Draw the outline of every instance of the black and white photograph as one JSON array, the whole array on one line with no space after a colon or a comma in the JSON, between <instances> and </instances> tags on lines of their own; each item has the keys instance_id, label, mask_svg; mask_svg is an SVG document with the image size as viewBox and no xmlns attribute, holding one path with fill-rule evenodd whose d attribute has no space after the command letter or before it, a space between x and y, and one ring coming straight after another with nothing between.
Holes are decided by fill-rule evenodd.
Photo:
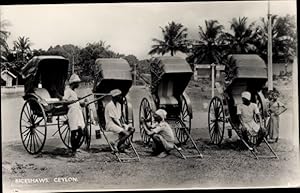
<instances>
[{"instance_id":1,"label":"black and white photograph","mask_svg":"<svg viewBox=\"0 0 300 193\"><path fill-rule=\"evenodd\" d=\"M300 188L298 81L297 11L296 0L260 0L252 1L137 2L99 3L23 4L0 5L1 119L2 193L28 192L72 192L152 190L183 190L293 188Z\"/></svg>"}]
</instances>

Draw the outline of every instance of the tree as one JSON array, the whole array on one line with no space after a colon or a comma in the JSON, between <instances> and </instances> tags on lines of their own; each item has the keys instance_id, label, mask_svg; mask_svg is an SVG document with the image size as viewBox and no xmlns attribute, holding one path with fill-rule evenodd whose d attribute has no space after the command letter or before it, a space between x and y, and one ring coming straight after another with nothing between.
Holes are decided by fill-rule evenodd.
<instances>
[{"instance_id":1,"label":"tree","mask_svg":"<svg viewBox=\"0 0 300 193\"><path fill-rule=\"evenodd\" d=\"M6 55L7 55L9 51L9 47L6 41L10 34L10 32L5 29L11 24L6 20L4 20L0 19L0 48L1 57L6 57ZM0 13L0 17L1 19L1 11Z\"/></svg>"},{"instance_id":2,"label":"tree","mask_svg":"<svg viewBox=\"0 0 300 193\"><path fill-rule=\"evenodd\" d=\"M118 58L123 57L125 56L114 52L110 50L110 45L105 45L107 44L103 41L98 41L100 42L92 43L88 43L86 47L80 50L78 68L79 70L79 74L83 76L89 77L91 79L96 76L95 71L95 60L99 58Z\"/></svg>"},{"instance_id":3,"label":"tree","mask_svg":"<svg viewBox=\"0 0 300 193\"><path fill-rule=\"evenodd\" d=\"M224 40L228 41L230 46L229 48L231 53L234 54L241 54L254 53L256 49L255 45L254 44L256 36L256 32L254 28L254 22L249 25L247 25L247 17L243 17L241 18L239 17L238 19L234 17L230 23L230 28L233 32L233 34L227 33L223 36Z\"/></svg>"},{"instance_id":4,"label":"tree","mask_svg":"<svg viewBox=\"0 0 300 193\"><path fill-rule=\"evenodd\" d=\"M13 42L14 46L14 50L16 51L17 58L17 62L24 63L26 63L27 62L29 58L28 59L28 54L32 53L31 52L31 48L30 48L32 44L29 38L24 36L22 37L18 37L18 40Z\"/></svg>"},{"instance_id":5,"label":"tree","mask_svg":"<svg viewBox=\"0 0 300 193\"><path fill-rule=\"evenodd\" d=\"M195 41L195 43L192 47L192 54L186 59L191 63L220 63L223 56L223 51L225 46L225 42L223 41L222 37L224 26L219 24L220 23L216 20L205 20L205 31L200 25L199 28L199 37L200 39Z\"/></svg>"},{"instance_id":6,"label":"tree","mask_svg":"<svg viewBox=\"0 0 300 193\"><path fill-rule=\"evenodd\" d=\"M295 16L286 15L285 17L280 17L276 15L272 15L271 19L272 37L272 43L273 61L278 62L282 61L287 62L293 59L296 54L296 25ZM264 18L261 18L261 24L257 28L257 38L256 42L257 52L267 63L267 59L268 33L268 20Z\"/></svg>"},{"instance_id":7,"label":"tree","mask_svg":"<svg viewBox=\"0 0 300 193\"><path fill-rule=\"evenodd\" d=\"M163 35L163 40L156 39L156 38L152 39L156 44L152 45L152 49L149 52L150 55L157 54L161 54L163 55L169 52L170 52L171 56L175 55L177 51L182 51L180 52L187 53L188 51L187 28L186 28L181 24L173 21L166 26L164 28L160 27L162 31Z\"/></svg>"},{"instance_id":8,"label":"tree","mask_svg":"<svg viewBox=\"0 0 300 193\"><path fill-rule=\"evenodd\" d=\"M138 65L139 61L136 56L132 55L128 55L124 57L123 57L129 64L132 69L134 68L134 65Z\"/></svg>"}]
</instances>

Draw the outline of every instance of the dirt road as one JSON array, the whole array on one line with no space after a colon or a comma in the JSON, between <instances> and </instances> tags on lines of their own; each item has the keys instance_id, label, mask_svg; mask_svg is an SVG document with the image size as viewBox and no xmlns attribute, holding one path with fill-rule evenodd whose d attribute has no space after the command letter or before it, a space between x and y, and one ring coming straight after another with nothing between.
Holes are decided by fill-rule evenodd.
<instances>
[{"instance_id":1,"label":"dirt road","mask_svg":"<svg viewBox=\"0 0 300 193\"><path fill-rule=\"evenodd\" d=\"M19 136L18 123L21 106L23 102L20 96L2 98L2 166L5 190L31 190L52 190L87 190L110 189L141 189L164 188L195 188L253 186L294 186L299 183L299 172L298 149L291 140L294 132L290 122L292 111L289 110L281 120L281 138L278 144L271 145L281 159L265 159L255 160L249 152L239 150L237 143L229 143L225 140L221 147L208 145L209 139L207 128L207 111L202 104L209 100L194 94L192 90L187 89L193 103L194 116L192 124L192 135L203 154L204 159L192 159L184 160L180 158L178 153L174 152L164 159L149 156L150 150L141 145L138 130L134 137L135 145L142 161L133 163L118 163L108 149L104 139L96 140L94 134L92 138L91 151L80 150L77 158L71 158L66 155L66 150L58 136L51 136L55 129L49 131L47 140L42 155L37 156L29 155L24 149ZM135 86L129 93L132 99L135 118L135 125L139 126L137 117L140 102L143 97L147 96L147 90ZM269 154L264 145L259 150L261 154ZM37 179L44 179L45 183L41 182L35 183ZM191 151L191 144L188 144L186 150ZM200 93L199 91L194 89L194 92Z\"/></svg>"}]
</instances>

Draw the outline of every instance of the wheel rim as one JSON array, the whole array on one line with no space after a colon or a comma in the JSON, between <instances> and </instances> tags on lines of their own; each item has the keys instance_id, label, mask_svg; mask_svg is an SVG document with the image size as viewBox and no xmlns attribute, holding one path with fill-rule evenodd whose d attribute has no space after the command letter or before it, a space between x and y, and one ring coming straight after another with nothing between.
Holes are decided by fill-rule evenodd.
<instances>
[{"instance_id":1,"label":"wheel rim","mask_svg":"<svg viewBox=\"0 0 300 193\"><path fill-rule=\"evenodd\" d=\"M220 98L216 97L214 97L210 102L208 119L209 131L211 142L211 143L219 145L221 144L223 138L225 125L225 115L224 111L223 104Z\"/></svg>"},{"instance_id":2,"label":"wheel rim","mask_svg":"<svg viewBox=\"0 0 300 193\"><path fill-rule=\"evenodd\" d=\"M127 100L124 96L123 101L123 103L121 107L122 109L122 115L121 115L123 119L125 122L125 124L128 124L129 123L128 110L128 105ZM124 143L127 147L130 143L130 139L132 142L133 138L133 135L132 135L127 139L126 139Z\"/></svg>"},{"instance_id":3,"label":"wheel rim","mask_svg":"<svg viewBox=\"0 0 300 193\"><path fill-rule=\"evenodd\" d=\"M86 116L85 117L86 123L85 125L83 138L85 138L85 141L84 139L86 146L87 150L88 149L90 148L91 138L91 131L92 125L91 120L91 116L92 116L94 115L90 114L90 111L88 107L86 107L85 112L86 112Z\"/></svg>"},{"instance_id":4,"label":"wheel rim","mask_svg":"<svg viewBox=\"0 0 300 193\"><path fill-rule=\"evenodd\" d=\"M40 152L45 144L47 127L45 111L40 103L34 99L30 99L25 102L25 103L22 109L20 119L20 129L21 139L24 146L27 152L31 154L35 154Z\"/></svg>"},{"instance_id":5,"label":"wheel rim","mask_svg":"<svg viewBox=\"0 0 300 193\"><path fill-rule=\"evenodd\" d=\"M64 116L59 116L58 119L58 124L59 134L62 141L66 147L71 149L72 148L71 143L71 131L69 126L68 121L67 115L62 115Z\"/></svg>"},{"instance_id":6,"label":"wheel rim","mask_svg":"<svg viewBox=\"0 0 300 193\"><path fill-rule=\"evenodd\" d=\"M183 127L175 128L175 133L177 138L180 143L186 143L188 139L188 135L185 130L185 127L190 135L191 129L191 117L188 110L188 106L186 101L184 97L181 97L181 101L180 113L179 117L181 121L180 122L182 123L178 124Z\"/></svg>"},{"instance_id":7,"label":"wheel rim","mask_svg":"<svg viewBox=\"0 0 300 193\"><path fill-rule=\"evenodd\" d=\"M139 120L145 119L147 120L151 120L152 122L151 116L152 118L151 111L151 107L149 101L145 98L144 98L141 103L140 107L139 116ZM140 132L141 138L144 144L149 144L150 142L150 138L146 133L144 127L145 127L144 124L140 124Z\"/></svg>"}]
</instances>

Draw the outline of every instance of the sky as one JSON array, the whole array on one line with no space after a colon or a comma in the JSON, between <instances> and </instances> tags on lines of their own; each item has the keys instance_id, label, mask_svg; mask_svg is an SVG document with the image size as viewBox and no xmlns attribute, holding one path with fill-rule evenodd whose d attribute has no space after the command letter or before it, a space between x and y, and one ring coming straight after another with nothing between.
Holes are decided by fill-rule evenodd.
<instances>
[{"instance_id":1,"label":"sky","mask_svg":"<svg viewBox=\"0 0 300 193\"><path fill-rule=\"evenodd\" d=\"M160 27L163 27L172 21L181 23L188 28L189 39L198 39L199 25L204 26L205 20L216 19L220 24L224 25L226 31L229 31L230 22L232 18L247 16L249 23L267 15L268 7L268 1L228 1L224 2L216 1L210 1L208 2L187 2L165 3L123 3L91 4L67 4L45 5L20 5L0 6L1 12L1 20L8 20L10 24L6 29L11 32L8 42L11 49L14 42L19 36L28 36L33 44L31 49L43 49L47 50L50 46L69 44L73 44L83 48L88 43L97 42L101 40L106 42L106 44L111 46L111 50L126 55L132 54L141 59L149 58L148 52L151 48L153 38L161 39L162 35ZM270 7L271 14L276 14L283 17L287 14L296 15L296 0L270 0Z\"/></svg>"}]
</instances>

